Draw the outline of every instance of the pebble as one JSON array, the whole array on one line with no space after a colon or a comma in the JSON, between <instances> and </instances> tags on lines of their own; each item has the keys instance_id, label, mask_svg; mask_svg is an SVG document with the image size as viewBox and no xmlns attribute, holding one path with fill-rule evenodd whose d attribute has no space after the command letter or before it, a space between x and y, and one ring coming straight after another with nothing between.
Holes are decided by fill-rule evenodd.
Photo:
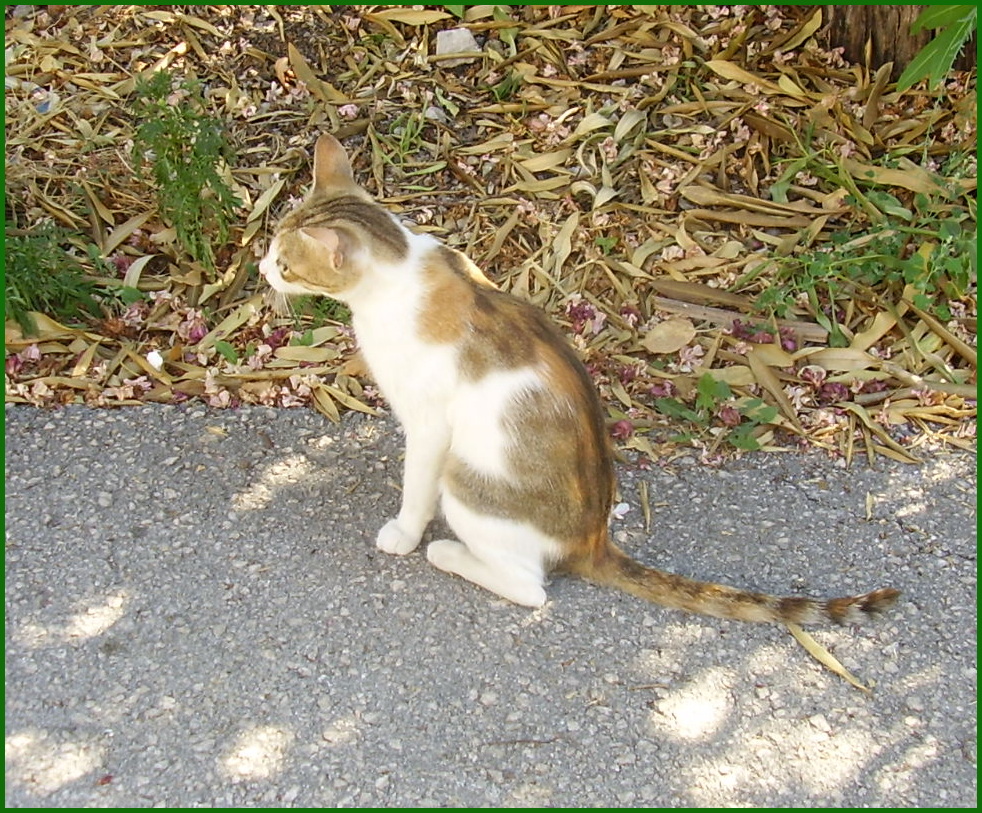
<instances>
[{"instance_id":1,"label":"pebble","mask_svg":"<svg viewBox=\"0 0 982 813\"><path fill-rule=\"evenodd\" d=\"M481 52L481 47L469 29L460 27L461 28L445 29L437 32L435 52L437 56L448 54L475 52ZM478 58L474 57L463 57L445 60L441 60L441 66L449 68L471 63Z\"/></svg>"}]
</instances>

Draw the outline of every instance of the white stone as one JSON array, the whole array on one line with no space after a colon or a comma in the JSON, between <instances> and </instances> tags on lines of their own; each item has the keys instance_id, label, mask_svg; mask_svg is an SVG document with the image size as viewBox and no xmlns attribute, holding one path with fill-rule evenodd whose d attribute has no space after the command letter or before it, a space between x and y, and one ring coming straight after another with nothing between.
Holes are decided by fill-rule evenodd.
<instances>
[{"instance_id":1,"label":"white stone","mask_svg":"<svg viewBox=\"0 0 982 813\"><path fill-rule=\"evenodd\" d=\"M437 32L436 39L436 55L475 52L481 52L480 47L470 30L463 28L456 28ZM438 62L441 67L454 67L475 61L476 57L457 58Z\"/></svg>"}]
</instances>

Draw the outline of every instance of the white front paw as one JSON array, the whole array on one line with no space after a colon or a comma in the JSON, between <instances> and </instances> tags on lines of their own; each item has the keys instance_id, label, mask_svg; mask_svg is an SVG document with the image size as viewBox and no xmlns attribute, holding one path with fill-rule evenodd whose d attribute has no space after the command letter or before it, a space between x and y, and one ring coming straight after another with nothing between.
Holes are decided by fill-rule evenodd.
<instances>
[{"instance_id":1,"label":"white front paw","mask_svg":"<svg viewBox=\"0 0 982 813\"><path fill-rule=\"evenodd\" d=\"M379 530L375 545L381 550L389 554L404 555L409 553L416 549L420 541L420 537L412 537L403 531L396 520L391 520Z\"/></svg>"}]
</instances>

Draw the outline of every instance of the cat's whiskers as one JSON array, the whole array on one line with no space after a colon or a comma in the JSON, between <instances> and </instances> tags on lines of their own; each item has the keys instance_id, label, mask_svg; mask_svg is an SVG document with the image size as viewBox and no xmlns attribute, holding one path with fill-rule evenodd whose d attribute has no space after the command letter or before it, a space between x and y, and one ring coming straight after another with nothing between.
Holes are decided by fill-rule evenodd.
<instances>
[{"instance_id":1,"label":"cat's whiskers","mask_svg":"<svg viewBox=\"0 0 982 813\"><path fill-rule=\"evenodd\" d=\"M277 316L295 316L296 312L292 304L295 296L278 291L268 286L264 298L264 304Z\"/></svg>"}]
</instances>

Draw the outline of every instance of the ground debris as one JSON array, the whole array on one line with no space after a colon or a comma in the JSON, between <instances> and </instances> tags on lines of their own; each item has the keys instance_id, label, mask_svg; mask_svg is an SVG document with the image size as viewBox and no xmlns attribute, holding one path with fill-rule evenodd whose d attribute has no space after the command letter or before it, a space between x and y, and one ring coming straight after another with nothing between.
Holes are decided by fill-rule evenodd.
<instances>
[{"instance_id":1,"label":"ground debris","mask_svg":"<svg viewBox=\"0 0 982 813\"><path fill-rule=\"evenodd\" d=\"M308 152L318 133L331 132L346 142L359 180L394 211L469 254L497 284L547 310L569 334L601 390L618 443L628 452L657 458L694 445L708 462L742 449L818 447L836 455L918 459L917 447L938 442L974 450L976 406L976 301L974 276L938 313L905 271L871 282L858 270L832 288L805 264L847 249L853 258L882 231L923 209L958 233L974 232L975 76L953 73L942 104L922 90L898 95L881 75L844 62L818 39L817 11L760 5L739 16L722 6L577 6L473 7L461 13L394 7L336 6L21 6L7 19L6 140L8 231L51 221L69 231L80 263L106 290L137 289L144 295L126 304L107 295L104 317L77 327L40 315L38 336L6 325L6 401L42 405L73 403L107 406L199 399L219 408L244 403L314 407L333 420L349 409L372 411L382 405L356 355L343 311L306 306L299 314L280 315L269 305L255 267L273 223L302 196L309 181ZM161 70L202 81L209 112L224 123L236 157L225 176L242 205L213 271L192 262L156 209L154 191L133 165L132 99L138 76ZM815 284L776 301L791 268L804 268ZM471 46L447 52L440 42L452 30L464 31ZM909 242L900 259L931 255L935 241Z\"/></svg>"}]
</instances>

